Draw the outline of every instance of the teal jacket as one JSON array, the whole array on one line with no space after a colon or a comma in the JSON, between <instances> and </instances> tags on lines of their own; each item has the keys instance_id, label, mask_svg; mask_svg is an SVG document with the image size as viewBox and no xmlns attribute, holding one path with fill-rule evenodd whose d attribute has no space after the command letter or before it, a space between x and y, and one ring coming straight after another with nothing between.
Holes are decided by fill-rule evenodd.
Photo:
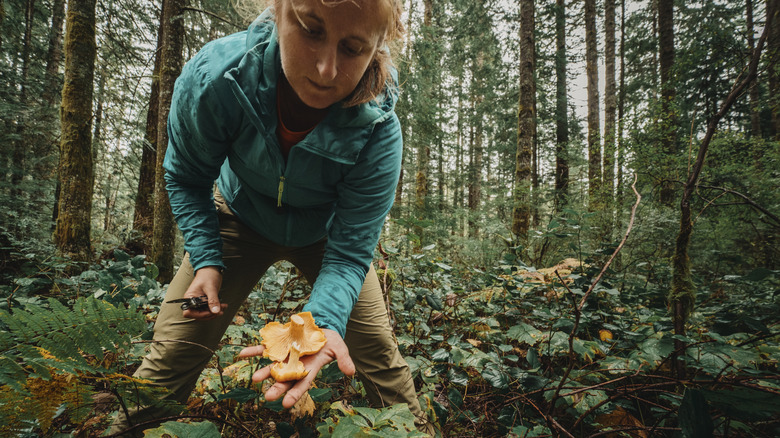
<instances>
[{"instance_id":1,"label":"teal jacket","mask_svg":"<svg viewBox=\"0 0 780 438\"><path fill-rule=\"evenodd\" d=\"M394 110L397 94L396 84L389 84L384 95L372 102L349 108L334 104L328 114L306 138L291 149L287 162L282 157L277 138L276 88L281 69L276 29L267 10L245 31L210 42L186 64L176 82L168 123L169 142L164 164L169 199L194 269L212 265L223 266L219 225L213 202L214 180L231 209L241 221L269 240L284 246L306 246L327 237L321 270L304 310L311 311L319 326L337 331L343 336L350 312L356 302L370 264L386 216L391 208L401 166L402 142L400 125Z\"/></svg>"}]
</instances>

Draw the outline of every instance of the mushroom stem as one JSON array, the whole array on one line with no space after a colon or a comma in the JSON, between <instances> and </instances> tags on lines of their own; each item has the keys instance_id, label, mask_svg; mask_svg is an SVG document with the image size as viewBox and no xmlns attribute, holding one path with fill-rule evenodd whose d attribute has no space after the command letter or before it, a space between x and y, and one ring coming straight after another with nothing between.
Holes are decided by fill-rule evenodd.
<instances>
[{"instance_id":1,"label":"mushroom stem","mask_svg":"<svg viewBox=\"0 0 780 438\"><path fill-rule=\"evenodd\" d=\"M296 314L296 315L291 316L290 323L290 338L295 341L299 340L304 339L304 330L305 322L303 318Z\"/></svg>"},{"instance_id":2,"label":"mushroom stem","mask_svg":"<svg viewBox=\"0 0 780 438\"><path fill-rule=\"evenodd\" d=\"M296 342L292 342L289 355L289 358L287 362L292 365L296 364L299 360L300 354L300 347L298 343Z\"/></svg>"}]
</instances>

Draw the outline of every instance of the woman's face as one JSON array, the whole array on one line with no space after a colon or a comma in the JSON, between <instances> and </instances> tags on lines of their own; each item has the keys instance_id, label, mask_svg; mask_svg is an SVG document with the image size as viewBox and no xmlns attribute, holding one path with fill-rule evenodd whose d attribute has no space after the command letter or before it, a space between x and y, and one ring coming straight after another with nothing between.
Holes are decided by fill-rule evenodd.
<instances>
[{"instance_id":1,"label":"woman's face","mask_svg":"<svg viewBox=\"0 0 780 438\"><path fill-rule=\"evenodd\" d=\"M340 2L324 0L330 4L323 4L323 0L277 0L277 22L282 68L289 83L303 103L313 108L324 109L350 95L362 77L374 55L385 31L385 23L376 0L349 0Z\"/></svg>"}]
</instances>

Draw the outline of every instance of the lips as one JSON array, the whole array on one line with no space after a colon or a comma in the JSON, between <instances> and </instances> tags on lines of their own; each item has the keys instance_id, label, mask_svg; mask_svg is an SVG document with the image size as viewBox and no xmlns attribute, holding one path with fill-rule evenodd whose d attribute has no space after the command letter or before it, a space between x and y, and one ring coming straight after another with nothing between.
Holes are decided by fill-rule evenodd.
<instances>
[{"instance_id":1,"label":"lips","mask_svg":"<svg viewBox=\"0 0 780 438\"><path fill-rule=\"evenodd\" d=\"M334 87L330 86L323 86L312 80L307 78L311 86L315 89L319 91L327 91L332 89Z\"/></svg>"}]
</instances>

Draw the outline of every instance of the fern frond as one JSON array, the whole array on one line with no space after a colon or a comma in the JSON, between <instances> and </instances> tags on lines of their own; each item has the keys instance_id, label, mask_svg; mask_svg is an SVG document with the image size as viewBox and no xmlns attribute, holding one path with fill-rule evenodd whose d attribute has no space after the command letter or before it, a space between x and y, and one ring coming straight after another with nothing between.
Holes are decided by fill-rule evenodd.
<instances>
[{"instance_id":1,"label":"fern frond","mask_svg":"<svg viewBox=\"0 0 780 438\"><path fill-rule=\"evenodd\" d=\"M108 351L116 352L118 347L123 348L130 343L133 336L140 335L146 327L145 317L135 309L118 308L107 302L89 297L77 299L72 310L52 298L47 309L33 304L22 309L14 309L13 314L0 310L0 322L9 329L0 339L1 353L9 366L0 371L0 383L18 387L20 382L19 366L26 372L45 379L50 378L46 368L51 367L69 372L89 374L106 371L99 367L90 365L84 358L85 353L101 358ZM48 356L41 354L45 351Z\"/></svg>"}]
</instances>

